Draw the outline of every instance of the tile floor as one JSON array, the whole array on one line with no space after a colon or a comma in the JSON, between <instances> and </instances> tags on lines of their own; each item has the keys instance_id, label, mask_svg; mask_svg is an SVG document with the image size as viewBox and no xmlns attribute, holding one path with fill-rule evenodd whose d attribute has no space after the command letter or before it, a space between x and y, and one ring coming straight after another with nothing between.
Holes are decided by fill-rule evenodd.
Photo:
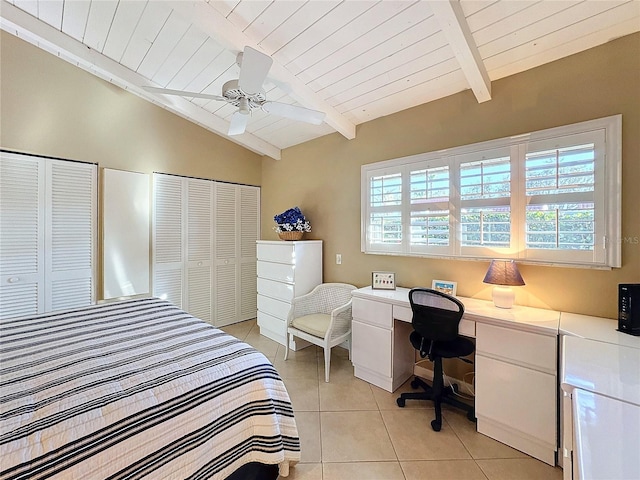
<instances>
[{"instance_id":1,"label":"tile floor","mask_svg":"<svg viewBox=\"0 0 640 480\"><path fill-rule=\"evenodd\" d=\"M441 432L434 432L429 425L434 416L432 404L425 401L408 401L405 408L399 408L395 401L400 392L412 390L408 382L392 394L354 377L347 351L341 348L334 348L332 352L330 382L324 383L324 367L322 349L313 346L290 354L289 361L284 361L284 347L260 334L255 319L223 328L227 332L250 344L268 357L282 377L290 395L294 407L302 447L301 462L290 470L289 480L428 480L432 479L473 480L562 480L562 470L543 463L475 431L475 425L467 420L465 414L452 408L443 407L443 423Z\"/></svg>"}]
</instances>

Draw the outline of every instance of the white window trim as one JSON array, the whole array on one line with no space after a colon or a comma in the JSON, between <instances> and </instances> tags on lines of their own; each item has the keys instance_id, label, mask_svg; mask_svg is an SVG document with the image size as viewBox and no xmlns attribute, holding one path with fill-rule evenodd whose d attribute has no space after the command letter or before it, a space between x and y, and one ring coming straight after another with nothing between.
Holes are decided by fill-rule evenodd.
<instances>
[{"instance_id":1,"label":"white window trim","mask_svg":"<svg viewBox=\"0 0 640 480\"><path fill-rule=\"evenodd\" d=\"M457 147L363 165L361 169L361 251L365 253L440 258L475 260L486 260L492 258L513 258L522 263L603 269L621 268L621 218L622 196L621 186L622 178L622 114L608 117ZM595 260L584 261L564 260L561 252L551 250L534 253L532 249L524 252L512 249L494 249L479 247L464 247L464 255L453 252L461 252L457 229L459 222L452 222L450 247L411 247L409 229L411 208L408 189L409 171L459 163L459 157L499 149L510 149L512 157L517 156L517 161L512 161L512 188L511 192L512 220L511 238L512 245L524 245L524 205L526 201L523 170L526 145L531 142L548 141L556 137L598 131L605 131L605 162L596 162L596 169L603 168L604 182L596 181L597 189L604 188L604 203L603 207L604 225L597 224L597 231L603 232L602 238L596 238L596 248L602 248L604 253L596 252ZM403 213L403 240L401 245L379 245L374 249L367 245L368 224L371 212L369 204L369 182L371 176L402 172L403 180L403 203L396 208ZM459 217L460 198L453 196L449 211L450 215ZM457 181L458 170L453 166L450 176L453 187Z\"/></svg>"}]
</instances>

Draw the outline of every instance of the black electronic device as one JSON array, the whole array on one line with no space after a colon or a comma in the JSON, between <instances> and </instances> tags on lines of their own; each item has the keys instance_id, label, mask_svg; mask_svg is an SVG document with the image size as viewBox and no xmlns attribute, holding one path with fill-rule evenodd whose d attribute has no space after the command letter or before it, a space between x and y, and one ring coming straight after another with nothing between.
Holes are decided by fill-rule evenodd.
<instances>
[{"instance_id":1,"label":"black electronic device","mask_svg":"<svg viewBox=\"0 0 640 480\"><path fill-rule=\"evenodd\" d=\"M619 284L618 309L618 330L635 336L640 336L640 284Z\"/></svg>"}]
</instances>

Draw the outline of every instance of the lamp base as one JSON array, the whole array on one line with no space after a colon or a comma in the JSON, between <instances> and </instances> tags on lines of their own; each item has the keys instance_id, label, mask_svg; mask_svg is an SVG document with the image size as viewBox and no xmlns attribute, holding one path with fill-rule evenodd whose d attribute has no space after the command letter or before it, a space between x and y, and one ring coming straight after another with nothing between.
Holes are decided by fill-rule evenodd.
<instances>
[{"instance_id":1,"label":"lamp base","mask_svg":"<svg viewBox=\"0 0 640 480\"><path fill-rule=\"evenodd\" d=\"M511 287L505 286L494 286L492 292L492 298L495 306L499 308L509 309L512 308L515 298L515 293Z\"/></svg>"}]
</instances>

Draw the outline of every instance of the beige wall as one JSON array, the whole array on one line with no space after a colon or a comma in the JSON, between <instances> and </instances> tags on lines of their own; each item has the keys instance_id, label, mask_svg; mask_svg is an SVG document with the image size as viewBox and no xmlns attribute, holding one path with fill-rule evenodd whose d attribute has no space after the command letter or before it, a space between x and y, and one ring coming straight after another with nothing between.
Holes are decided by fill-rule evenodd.
<instances>
[{"instance_id":1,"label":"beige wall","mask_svg":"<svg viewBox=\"0 0 640 480\"><path fill-rule=\"evenodd\" d=\"M618 114L623 114L623 213L622 243L623 267L609 271L527 265L521 265L521 272L528 285L517 289L516 303L579 313L617 318L617 283L640 281L640 34L634 34L579 54L492 83L492 100L479 105L471 92L467 91L358 126L356 139L349 141L335 134L284 150L281 161L262 158L262 237L274 240L273 215L295 205L299 205L312 224L313 231L306 238L324 240L324 281L343 281L362 286L370 284L371 270L395 270L397 283L402 286L430 285L433 278L458 281L458 295L490 299L491 287L481 282L489 262L414 258L363 254L360 250L360 167L364 164L467 144ZM342 253L342 265L335 265L335 253Z\"/></svg>"},{"instance_id":2,"label":"beige wall","mask_svg":"<svg viewBox=\"0 0 640 480\"><path fill-rule=\"evenodd\" d=\"M115 86L3 31L0 36L0 148L14 151L97 163L100 168L110 168L148 173L161 172L260 186L261 174L260 156ZM102 298L101 240L98 244L97 295Z\"/></svg>"},{"instance_id":3,"label":"beige wall","mask_svg":"<svg viewBox=\"0 0 640 480\"><path fill-rule=\"evenodd\" d=\"M298 204L313 223L313 232L307 237L324 239L324 280L368 285L372 270L395 270L399 286L429 285L433 278L456 280L460 295L490 299L490 287L482 283L487 262L425 259L361 254L360 249L360 166L368 163L623 113L623 239L623 268L605 271L524 265L520 268L528 286L517 289L518 303L602 316L616 317L617 283L640 282L640 87L640 33L523 73L493 82L493 100L479 105L469 91L357 126L357 138L349 142L337 133L285 150L281 162L259 156L93 76L2 31L0 38L0 147L11 150L95 162L104 167L145 172L158 171L262 186L262 237L274 239L272 215ZM342 253L344 263L335 266L335 253Z\"/></svg>"}]
</instances>

